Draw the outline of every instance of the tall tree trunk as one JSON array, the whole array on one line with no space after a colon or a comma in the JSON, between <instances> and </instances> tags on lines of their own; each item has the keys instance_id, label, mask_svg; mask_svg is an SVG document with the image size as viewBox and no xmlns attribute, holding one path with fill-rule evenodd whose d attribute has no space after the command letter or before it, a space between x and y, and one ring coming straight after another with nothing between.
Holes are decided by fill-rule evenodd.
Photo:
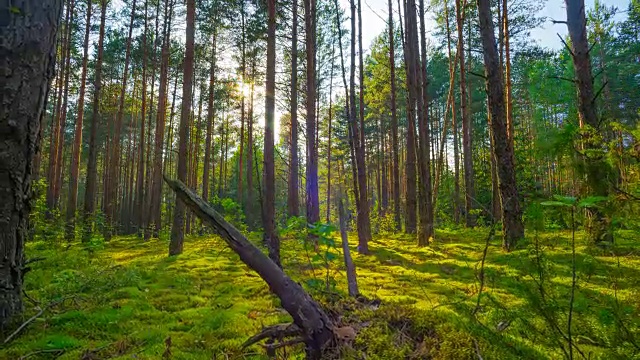
<instances>
[{"instance_id":1,"label":"tall tree trunk","mask_svg":"<svg viewBox=\"0 0 640 360\"><path fill-rule=\"evenodd\" d=\"M132 35L135 16L136 1L134 0L132 5L128 36L126 45L124 70L119 99L118 109L115 121L113 142L110 165L108 165L109 173L106 191L106 198L105 215L106 223L104 236L105 240L109 241L114 233L118 233L115 221L115 213L117 197L117 190L119 183L120 149L121 141L122 121L124 114L125 100L129 71L129 67L131 52Z\"/></svg>"},{"instance_id":2,"label":"tall tree trunk","mask_svg":"<svg viewBox=\"0 0 640 360\"><path fill-rule=\"evenodd\" d=\"M482 41L485 66L486 85L489 101L489 111L491 115L491 122L493 145L493 150L498 164L497 168L501 200L503 224L503 248L508 251L512 250L520 239L524 237L524 228L516 183L514 151L508 138L507 133L503 76L500 67L489 0L477 0L480 26L480 32Z\"/></svg>"},{"instance_id":3,"label":"tall tree trunk","mask_svg":"<svg viewBox=\"0 0 640 360\"><path fill-rule=\"evenodd\" d=\"M610 186L608 174L611 170L608 163L598 155L589 155L589 150L601 148L601 143L594 134L601 132L601 122L597 115L591 63L587 36L584 0L565 0L567 12L567 25L571 43L571 53L575 70L575 82L577 86L578 110L582 130L580 139L584 150L579 152L580 160L583 164L583 170L586 180L584 192L589 196L597 196L608 197L610 190ZM588 220L586 226L588 239L595 243L605 241L609 242L613 241L613 235L611 229L611 220L598 208L592 207L587 210Z\"/></svg>"},{"instance_id":4,"label":"tall tree trunk","mask_svg":"<svg viewBox=\"0 0 640 360\"><path fill-rule=\"evenodd\" d=\"M246 29L244 1L241 1L241 33L242 31L241 55L242 89L241 100L241 120L239 152L238 180L237 189L237 200L243 210L244 210L243 183L243 172L244 148L245 114L245 103L246 97L245 93L246 81Z\"/></svg>"},{"instance_id":5,"label":"tall tree trunk","mask_svg":"<svg viewBox=\"0 0 640 360\"><path fill-rule=\"evenodd\" d=\"M357 169L358 186L357 219L357 226L359 243L358 250L360 254L369 254L368 244L371 239L371 234L369 214L369 200L367 188L366 157L365 149L364 124L364 73L362 49L362 32L361 1L358 0L358 39L360 56L359 57L360 79L359 110L359 126L355 120L356 115L355 108L355 86L353 83L351 92L353 119L352 123ZM355 66L354 62L355 54L355 5L354 0L352 0L352 6L352 84L355 80Z\"/></svg>"},{"instance_id":6,"label":"tall tree trunk","mask_svg":"<svg viewBox=\"0 0 640 360\"><path fill-rule=\"evenodd\" d=\"M319 213L319 195L318 172L318 158L315 137L316 139L316 75L315 71L316 65L316 0L304 0L305 12L306 44L306 57L307 61L306 72L307 87L306 106L306 129L307 137L306 141L307 151L306 182L306 211L307 223L314 224L320 220Z\"/></svg>"},{"instance_id":7,"label":"tall tree trunk","mask_svg":"<svg viewBox=\"0 0 640 360\"><path fill-rule=\"evenodd\" d=\"M280 255L280 244L275 225L275 197L276 192L275 175L275 166L274 143L275 139L274 130L275 94L276 39L276 0L268 0L267 5L268 18L267 41L267 52L265 100L265 123L263 180L264 178L264 194L265 198L263 210L263 222L265 242L267 245L270 259L281 268Z\"/></svg>"},{"instance_id":8,"label":"tall tree trunk","mask_svg":"<svg viewBox=\"0 0 640 360\"><path fill-rule=\"evenodd\" d=\"M203 199L208 202L209 200L209 177L211 172L212 179L214 176L214 163L212 153L212 138L214 126L215 116L214 100L215 94L215 85L216 51L217 29L216 20L214 17L213 22L214 29L212 39L212 49L210 70L208 102L207 123L205 146L205 154L203 176ZM213 185L211 185L211 190L213 190Z\"/></svg>"},{"instance_id":9,"label":"tall tree trunk","mask_svg":"<svg viewBox=\"0 0 640 360\"><path fill-rule=\"evenodd\" d=\"M136 220L138 227L139 236L142 236L143 232L146 227L145 220L146 216L142 205L145 204L145 194L146 190L144 186L145 172L145 127L147 104L146 106L147 96L147 69L148 51L147 47L148 27L148 0L145 0L144 32L142 40L143 53L142 62L142 90L141 109L139 151L139 155L136 182Z\"/></svg>"},{"instance_id":10,"label":"tall tree trunk","mask_svg":"<svg viewBox=\"0 0 640 360\"><path fill-rule=\"evenodd\" d=\"M70 166L69 187L69 198L67 206L66 219L65 238L70 241L74 239L75 235L75 221L77 205L78 187L79 167L82 148L82 139L84 112L84 108L86 84L87 73L88 55L89 39L91 28L92 1L87 2L84 44L83 47L83 59L80 88L79 92L77 117L75 127L73 147Z\"/></svg>"},{"instance_id":11,"label":"tall tree trunk","mask_svg":"<svg viewBox=\"0 0 640 360\"><path fill-rule=\"evenodd\" d=\"M471 120L469 108L467 101L466 74L464 51L460 51L458 55L459 56L460 76L460 92L462 121L463 143L463 159L464 173L465 195L465 222L467 227L474 227L476 224L476 217L474 213L475 190L472 147ZM462 7L462 0L456 0L456 13L458 41L464 43L463 29L464 27L464 10Z\"/></svg>"},{"instance_id":12,"label":"tall tree trunk","mask_svg":"<svg viewBox=\"0 0 640 360\"><path fill-rule=\"evenodd\" d=\"M392 166L394 214L394 218L396 231L401 231L400 192L399 159L397 108L396 99L397 99L396 90L395 57L395 47L393 12L392 0L388 0L388 12L389 18L388 22L389 32L389 48L390 70L391 108L392 152Z\"/></svg>"},{"instance_id":13,"label":"tall tree trunk","mask_svg":"<svg viewBox=\"0 0 640 360\"><path fill-rule=\"evenodd\" d=\"M406 188L406 205L405 232L409 234L416 234L417 224L417 216L416 212L417 206L417 198L416 149L416 133L415 124L416 112L415 114L416 98L413 90L416 79L416 75L406 77L408 91L407 102L407 134L405 170ZM405 63L408 73L416 74L414 68L409 69L413 55L409 37L408 22L409 14L407 10L407 5L405 0L405 29L407 29L403 35L404 43L403 43Z\"/></svg>"},{"instance_id":14,"label":"tall tree trunk","mask_svg":"<svg viewBox=\"0 0 640 360\"><path fill-rule=\"evenodd\" d=\"M101 15L95 72L92 116L89 141L89 149L86 182L84 204L84 220L83 241L88 242L91 236L93 219L95 215L95 208L97 184L97 158L98 144L97 133L99 124L101 121L101 116L99 106L102 83L102 70L103 48L105 30L106 12L108 3L107 0L101 0Z\"/></svg>"},{"instance_id":15,"label":"tall tree trunk","mask_svg":"<svg viewBox=\"0 0 640 360\"><path fill-rule=\"evenodd\" d=\"M59 132L57 137L58 141L56 150L55 171L53 191L53 208L56 209L59 207L60 192L62 185L63 171L64 169L62 165L63 161L64 138L65 136L66 122L68 107L69 83L71 71L71 51L73 31L73 27L75 12L75 0L70 1L71 12L68 25L67 34L66 59L64 81L64 92L60 118L60 125L58 129Z\"/></svg>"},{"instance_id":16,"label":"tall tree trunk","mask_svg":"<svg viewBox=\"0 0 640 360\"><path fill-rule=\"evenodd\" d=\"M52 125L50 137L49 158L49 162L47 176L47 186L46 201L48 210L52 211L56 209L56 194L57 176L59 169L57 162L58 147L62 145L59 138L64 121L62 117L63 108L62 110L63 89L68 89L68 73L67 68L70 51L68 50L71 45L70 39L71 31L71 19L73 12L73 8L74 0L67 0L64 26L60 29L55 29L59 32L64 31L61 42L62 46L60 57L58 80L58 90L55 115L52 119ZM63 81L66 77L67 81ZM51 215L50 211L47 215Z\"/></svg>"},{"instance_id":17,"label":"tall tree trunk","mask_svg":"<svg viewBox=\"0 0 640 360\"><path fill-rule=\"evenodd\" d=\"M256 59L254 55L251 64L251 81L250 92L249 107L247 117L247 152L246 171L247 187L245 204L249 204L253 203L253 190L254 186L253 181L253 165L254 157L253 159L254 151L253 136L254 114L254 92L255 88L254 86L256 77L255 70L255 63ZM251 230L255 222L255 213L252 207L247 207L246 212L245 210L247 223Z\"/></svg>"},{"instance_id":18,"label":"tall tree trunk","mask_svg":"<svg viewBox=\"0 0 640 360\"><path fill-rule=\"evenodd\" d=\"M162 187L163 149L168 92L168 80L170 49L171 22L173 14L173 1L170 5L168 0L165 0L165 5L163 39L161 54L160 81L159 88L158 109L156 117L155 143L152 185L150 197L150 204L151 204L148 228L150 228L152 222L154 226L152 229L153 236L157 237L162 227L162 209L161 205L162 195Z\"/></svg>"},{"instance_id":19,"label":"tall tree trunk","mask_svg":"<svg viewBox=\"0 0 640 360\"><path fill-rule=\"evenodd\" d=\"M332 100L333 92L334 64L335 54L335 42L333 39L331 42L332 46L330 67L329 88L329 98L328 121L328 129L327 160L327 198L326 205L327 203L326 216L326 223L330 223L331 205L331 187L332 183L331 179L332 173L331 174L332 166L332 127L333 105L333 98Z\"/></svg>"},{"instance_id":20,"label":"tall tree trunk","mask_svg":"<svg viewBox=\"0 0 640 360\"><path fill-rule=\"evenodd\" d=\"M0 76L3 80L0 85L0 142L2 150L0 154L0 211L0 245L2 252L0 259L0 328L5 328L20 317L23 307L22 300L24 267L24 246L28 232L28 217L31 210L33 162L40 145L38 136L49 87L54 68L56 37L62 7L62 0L43 2L39 0L16 0L11 4L14 10L0 22L0 33L3 39L0 43Z\"/></svg>"},{"instance_id":21,"label":"tall tree trunk","mask_svg":"<svg viewBox=\"0 0 640 360\"><path fill-rule=\"evenodd\" d=\"M419 76L416 76L416 95L418 112L419 130L419 145L420 157L419 161L420 175L420 190L419 194L420 202L420 224L418 230L417 238L419 247L427 245L434 234L434 221L432 176L431 155L433 152L429 125L428 92L428 80L426 70L427 63L426 56L426 39L424 9L424 0L420 0L419 4L420 22L420 42L421 52L418 51L418 31L414 21L414 48L415 68L416 74L420 72ZM415 8L415 0L409 0L413 5ZM417 58L420 52L420 60ZM415 15L412 16L415 22Z\"/></svg>"},{"instance_id":22,"label":"tall tree trunk","mask_svg":"<svg viewBox=\"0 0 640 360\"><path fill-rule=\"evenodd\" d=\"M194 64L195 11L195 0L187 0L186 23L186 43L183 67L183 84L181 114L179 129L179 143L178 166L177 174L180 181L186 181L187 175L187 147L189 140L189 118L191 113ZM182 253L184 238L184 230L185 206L181 199L177 199L176 202L169 248L169 255L176 255Z\"/></svg>"},{"instance_id":23,"label":"tall tree trunk","mask_svg":"<svg viewBox=\"0 0 640 360\"><path fill-rule=\"evenodd\" d=\"M298 133L298 0L293 0L292 9L292 18L293 22L292 27L291 62L291 99L290 108L291 118L289 172L288 187L288 216L299 216L299 185L298 181L299 175Z\"/></svg>"},{"instance_id":24,"label":"tall tree trunk","mask_svg":"<svg viewBox=\"0 0 640 360\"><path fill-rule=\"evenodd\" d=\"M506 109L506 116L508 137L512 147L514 147L514 128L513 119L512 96L511 69L510 46L510 38L508 14L508 0L503 0L503 26L504 46L505 56L504 54L505 77L505 84L506 86L505 91L506 101L505 105Z\"/></svg>"}]
</instances>

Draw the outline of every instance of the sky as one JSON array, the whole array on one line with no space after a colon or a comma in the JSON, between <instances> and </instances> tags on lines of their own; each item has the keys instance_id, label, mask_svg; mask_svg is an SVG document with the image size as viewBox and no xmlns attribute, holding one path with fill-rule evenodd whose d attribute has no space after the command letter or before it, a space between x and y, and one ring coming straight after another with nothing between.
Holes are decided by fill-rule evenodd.
<instances>
[{"instance_id":1,"label":"sky","mask_svg":"<svg viewBox=\"0 0 640 360\"><path fill-rule=\"evenodd\" d=\"M564 20L566 17L566 11L564 1L560 0L548 0L543 8L538 15L549 19L542 26L531 31L531 38L535 40L539 45L551 49L559 49L563 46L557 35L558 34L564 37L567 33L567 29L565 24L552 24L550 19L559 20ZM387 0L362 0L362 13L364 21L363 24L363 47L368 48L375 37L379 35L386 28L386 21L381 18L387 19L388 15L388 5ZM615 6L622 11L626 10L630 0L601 0L602 4L608 6ZM349 10L349 0L340 0L342 8ZM594 0L584 0L588 10L594 7ZM433 14L424 15L430 17L430 21L426 23L427 27L427 32L429 32L429 23L433 24ZM618 14L617 20L625 17L625 13L623 12ZM396 1L393 8L397 11ZM397 14L395 14L395 21L398 21Z\"/></svg>"}]
</instances>

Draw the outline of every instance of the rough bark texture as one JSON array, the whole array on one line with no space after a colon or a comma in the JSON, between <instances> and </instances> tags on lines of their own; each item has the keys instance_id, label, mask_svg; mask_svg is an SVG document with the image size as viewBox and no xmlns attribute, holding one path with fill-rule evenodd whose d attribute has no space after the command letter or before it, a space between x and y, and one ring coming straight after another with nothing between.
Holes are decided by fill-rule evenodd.
<instances>
[{"instance_id":1,"label":"rough bark texture","mask_svg":"<svg viewBox=\"0 0 640 360\"><path fill-rule=\"evenodd\" d=\"M601 155L589 155L589 149L599 149L602 145L589 133L601 131L600 121L597 115L591 63L587 35L584 0L565 0L567 13L567 24L569 35L571 39L571 50L576 77L575 82L577 86L578 108L581 127L586 128L582 137L582 145L585 151L581 152L582 170L586 176L585 191L587 196L608 196L610 184L614 182L609 178L609 166ZM589 240L596 243L603 241L613 241L613 235L611 231L611 220L605 216L599 208L589 208L587 212L588 218L586 227Z\"/></svg>"},{"instance_id":2,"label":"rough bark texture","mask_svg":"<svg viewBox=\"0 0 640 360\"><path fill-rule=\"evenodd\" d=\"M426 38L424 8L424 0L420 0L419 4L420 24L420 46L422 51L420 53L420 60L418 60L418 54L417 41L418 35L416 26L414 57L415 55L416 72L420 71L420 76L417 76L417 80L422 81L416 89L419 124L420 178L420 224L418 230L417 238L419 247L427 245L434 234L434 222L432 172L432 167L431 154L435 152L431 147L432 145L429 122L428 91L428 80L426 70L427 63L426 52Z\"/></svg>"},{"instance_id":3,"label":"rough bark texture","mask_svg":"<svg viewBox=\"0 0 640 360\"><path fill-rule=\"evenodd\" d=\"M415 121L416 115L415 111L416 101L414 91L408 91L407 102L407 134L405 170L406 190L406 205L405 232L409 234L416 234L417 224L417 198L416 149L416 134ZM408 73L415 74L415 70L411 64L413 53L413 48L410 44L409 32L407 29L404 36L404 54L406 67ZM408 76L406 80L408 89L413 89L415 85L416 75ZM407 4L405 0L405 28L408 29L408 19Z\"/></svg>"},{"instance_id":4,"label":"rough bark texture","mask_svg":"<svg viewBox=\"0 0 640 360\"><path fill-rule=\"evenodd\" d=\"M187 148L189 141L189 119L191 111L194 64L195 11L195 0L187 0L186 23L186 40L185 55L183 65L183 85L181 115L179 129L179 146L177 175L179 181L184 182L187 178ZM183 248L184 236L185 205L179 197L176 202L169 248L169 255L176 255L182 253Z\"/></svg>"},{"instance_id":5,"label":"rough bark texture","mask_svg":"<svg viewBox=\"0 0 640 360\"><path fill-rule=\"evenodd\" d=\"M318 158L316 144L316 81L315 67L316 63L316 0L304 0L305 11L306 41L306 50L307 66L306 70L307 84L306 110L307 154L306 179L306 194L307 202L306 207L307 213L306 215L308 224L316 224L319 220L319 195L318 172Z\"/></svg>"},{"instance_id":6,"label":"rough bark texture","mask_svg":"<svg viewBox=\"0 0 640 360\"><path fill-rule=\"evenodd\" d=\"M77 205L78 187L79 167L82 148L82 139L84 112L84 108L86 85L88 57L89 38L91 27L92 1L87 2L84 44L83 45L83 61L81 79L78 103L78 116L76 120L73 147L70 164L69 189L69 197L67 207L65 237L68 240L72 240L75 236L75 222Z\"/></svg>"},{"instance_id":7,"label":"rough bark texture","mask_svg":"<svg viewBox=\"0 0 640 360\"><path fill-rule=\"evenodd\" d=\"M307 352L313 360L320 358L321 351L333 340L333 324L327 315L317 303L305 292L303 288L284 273L282 269L242 235L234 226L230 224L218 213L181 182L164 178L168 184L176 193L180 199L204 221L214 228L231 249L238 254L242 262L258 273L263 280L269 285L271 291L280 298L282 306L292 317L295 324L303 330L307 347Z\"/></svg>"},{"instance_id":8,"label":"rough bark texture","mask_svg":"<svg viewBox=\"0 0 640 360\"><path fill-rule=\"evenodd\" d=\"M42 115L54 69L56 36L62 7L62 0L55 0L44 2L37 0L14 0L12 4L14 11L3 11L0 18L0 76L3 80L0 84L0 329L3 329L22 312L22 298L24 246L28 230L28 217L31 210L33 162L39 149L39 135Z\"/></svg>"},{"instance_id":9,"label":"rough bark texture","mask_svg":"<svg viewBox=\"0 0 640 360\"><path fill-rule=\"evenodd\" d=\"M92 230L92 223L95 210L97 183L97 159L98 143L97 136L98 126L100 122L100 113L99 108L100 94L102 86L102 68L103 48L105 28L107 4L107 0L101 0L101 15L97 55L95 69L94 88L92 110L92 116L89 139L89 149L84 204L84 218L83 241L87 241L90 239Z\"/></svg>"},{"instance_id":10,"label":"rough bark texture","mask_svg":"<svg viewBox=\"0 0 640 360\"><path fill-rule=\"evenodd\" d=\"M299 171L298 140L298 71L298 0L293 0L292 9L293 24L292 27L291 64L291 99L290 108L291 118L289 172L288 195L288 216L299 216L299 183L298 185Z\"/></svg>"},{"instance_id":11,"label":"rough bark texture","mask_svg":"<svg viewBox=\"0 0 640 360\"><path fill-rule=\"evenodd\" d=\"M269 252L269 258L277 265L281 268L280 255L280 242L276 231L275 222L275 201L276 195L275 172L275 157L274 148L275 134L274 136L275 90L276 42L276 0L268 0L267 4L268 18L267 45L267 62L265 96L265 125L264 148L264 165L263 169L264 175L264 199L263 218L264 236Z\"/></svg>"},{"instance_id":12,"label":"rough bark texture","mask_svg":"<svg viewBox=\"0 0 640 360\"><path fill-rule=\"evenodd\" d=\"M472 147L471 121L467 99L465 58L464 51L460 51L458 55L459 56L460 76L460 85L461 113L462 117L463 147L464 183L465 185L465 222L467 227L472 227L476 225L473 202L475 201L475 194ZM458 41L464 43L463 29L464 27L464 15L462 7L462 0L456 0L456 13Z\"/></svg>"},{"instance_id":13,"label":"rough bark texture","mask_svg":"<svg viewBox=\"0 0 640 360\"><path fill-rule=\"evenodd\" d=\"M524 237L524 228L516 184L514 151L508 138L507 131L503 77L499 61L489 0L477 0L480 24L480 32L482 41L485 67L486 85L488 95L489 111L491 118L493 149L497 162L498 181L500 193L500 200L502 208L503 228L503 248L508 251L514 248L518 240Z\"/></svg>"}]
</instances>

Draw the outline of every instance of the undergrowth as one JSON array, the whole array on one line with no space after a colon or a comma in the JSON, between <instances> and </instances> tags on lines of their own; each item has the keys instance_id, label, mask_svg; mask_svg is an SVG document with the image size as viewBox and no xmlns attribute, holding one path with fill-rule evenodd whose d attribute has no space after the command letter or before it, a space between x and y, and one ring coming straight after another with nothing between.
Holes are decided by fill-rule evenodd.
<instances>
[{"instance_id":1,"label":"undergrowth","mask_svg":"<svg viewBox=\"0 0 640 360\"><path fill-rule=\"evenodd\" d=\"M564 357L553 323L564 328L571 284L570 234L566 232L546 232L525 241L518 250L504 254L497 239L490 243L485 269L484 291L480 308L476 309L479 263L488 229L439 231L431 247L417 248L412 238L400 234L378 237L370 244L371 256L361 256L355 251L356 237L351 236L360 290L369 301L362 304L346 298L346 275L339 260L323 267L311 261L306 247L293 236L284 236L282 258L286 271L324 304L329 312L357 331L356 340L341 344L333 356L346 359L493 359L559 359ZM27 243L27 258L45 258L30 264L31 270L26 276L25 320L49 304L56 302L0 351L1 359L129 359L266 359L265 351L258 344L242 350L242 343L265 326L292 321L261 279L248 268L216 236L188 237L183 255L167 258L167 240L143 241L135 237L121 237L86 250L79 244L57 244L41 241ZM633 233L619 233L616 245L606 249L587 247L579 233L576 262L578 277L574 308L573 337L586 359L619 359L640 358L636 337L640 329L639 308L640 263ZM279 357L303 358L302 348L296 347L279 351ZM335 284L330 291L316 283L330 280Z\"/></svg>"}]
</instances>

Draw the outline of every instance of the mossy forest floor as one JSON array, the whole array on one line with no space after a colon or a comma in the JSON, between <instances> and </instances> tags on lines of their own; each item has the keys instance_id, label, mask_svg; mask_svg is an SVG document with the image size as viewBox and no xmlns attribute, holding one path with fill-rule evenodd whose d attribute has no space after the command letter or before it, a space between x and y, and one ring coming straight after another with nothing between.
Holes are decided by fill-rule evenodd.
<instances>
[{"instance_id":1,"label":"mossy forest floor","mask_svg":"<svg viewBox=\"0 0 640 360\"><path fill-rule=\"evenodd\" d=\"M429 247L417 248L412 238L401 235L375 236L369 257L355 253L356 235L350 237L361 293L369 299L381 299L381 306L362 306L343 298L347 283L340 256L330 263L329 280L335 280L336 297L321 286L327 274L297 240L283 239L283 261L286 271L304 286L332 312L342 315L342 321L359 330L355 341L340 346L338 357L360 359L560 359L568 349L566 338L572 269L570 232L549 232L535 236L531 233L518 250L505 254L500 248L499 234L491 242L486 259L483 296L477 309L481 258L489 229L438 231L436 241ZM167 240L143 241L135 237L121 237L88 251L77 244L28 243L27 258L45 258L29 265L32 269L26 276L25 320L52 302L57 301L0 351L0 359L267 359L264 349L258 344L242 350L241 344L264 326L291 321L265 283L233 254L217 236L188 237L183 255L167 258ZM572 340L577 346L573 358L610 359L639 358L640 306L640 259L636 233L619 233L615 245L606 249L587 247L578 233L576 263L578 277L573 312ZM303 358L300 347L278 352L279 358Z\"/></svg>"}]
</instances>

